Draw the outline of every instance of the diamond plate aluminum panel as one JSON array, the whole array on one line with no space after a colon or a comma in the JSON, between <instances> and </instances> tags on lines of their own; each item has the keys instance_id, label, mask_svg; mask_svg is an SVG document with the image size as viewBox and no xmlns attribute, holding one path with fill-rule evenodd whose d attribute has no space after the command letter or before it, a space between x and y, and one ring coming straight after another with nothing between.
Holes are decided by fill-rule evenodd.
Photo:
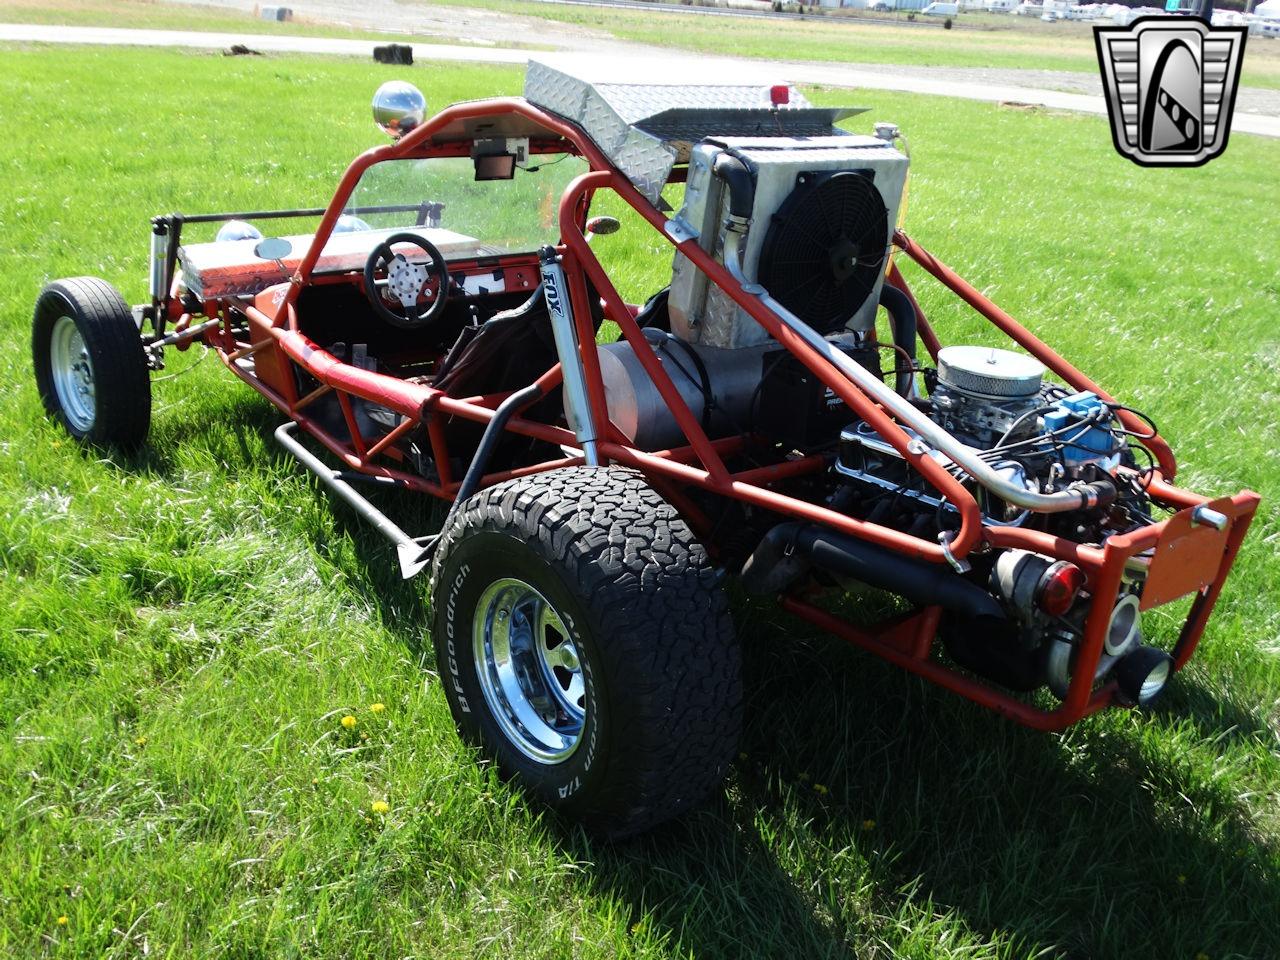
<instances>
[{"instance_id":1,"label":"diamond plate aluminum panel","mask_svg":"<svg viewBox=\"0 0 1280 960\"><path fill-rule=\"evenodd\" d=\"M568 58L568 65L531 60L527 68L524 95L529 102L575 122L648 199L654 203L674 164L688 159L690 145L710 135L760 135L763 131L798 136L840 133L831 124L851 111L812 107L798 91L789 87L789 103L775 108L769 95L774 84L755 82L699 82L695 76L682 76L666 82L620 78L616 61L591 64L587 58Z\"/></svg>"}]
</instances>

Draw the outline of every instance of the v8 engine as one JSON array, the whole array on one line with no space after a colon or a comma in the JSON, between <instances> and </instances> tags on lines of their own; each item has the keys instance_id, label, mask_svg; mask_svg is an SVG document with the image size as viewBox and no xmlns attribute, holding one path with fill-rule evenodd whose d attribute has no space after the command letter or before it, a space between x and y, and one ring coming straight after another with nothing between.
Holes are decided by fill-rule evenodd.
<instances>
[{"instance_id":1,"label":"v8 engine","mask_svg":"<svg viewBox=\"0 0 1280 960\"><path fill-rule=\"evenodd\" d=\"M814 330L831 360L850 374L892 391L893 413L915 445L973 494L986 525L1029 526L1078 543L1099 543L1111 535L1153 523L1132 432L1121 426L1113 402L1048 381L1043 364L1026 354L970 344L941 348L933 368L917 363L917 307L884 279L894 224L904 195L908 164L896 126L880 124L876 136L710 138L692 148L684 203L671 228L693 238L744 283ZM872 424L861 418L747 314L731 295L677 253L671 284L638 315L648 341L693 413L712 437L761 436L794 457L825 457L831 465L816 493L839 512L945 546L960 526L959 512ZM1010 688L1066 691L1087 605L1080 571L1024 550L976 554L958 568L975 591L953 604L941 632L955 661ZM651 451L679 444L682 431L628 343L600 347L601 368L611 416L632 442ZM1099 670L1100 677L1141 645L1135 583L1120 592ZM744 582L767 593L783 589L816 571L795 559L771 555L768 536L748 561ZM846 577L913 597L904 573L867 548L866 559ZM882 341L876 329L879 310L887 315L889 336ZM931 603L934 594L924 589L914 600Z\"/></svg>"}]
</instances>

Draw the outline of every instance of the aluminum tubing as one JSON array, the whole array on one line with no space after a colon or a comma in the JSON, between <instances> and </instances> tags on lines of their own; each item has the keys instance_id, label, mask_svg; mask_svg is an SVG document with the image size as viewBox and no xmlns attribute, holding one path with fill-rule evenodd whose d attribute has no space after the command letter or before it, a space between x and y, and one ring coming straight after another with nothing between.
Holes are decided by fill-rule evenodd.
<instances>
[{"instance_id":1,"label":"aluminum tubing","mask_svg":"<svg viewBox=\"0 0 1280 960\"><path fill-rule=\"evenodd\" d=\"M1047 513L1066 512L1094 505L1102 491L1087 485L1050 494L1038 493L1011 483L978 456L978 451L959 441L903 397L856 362L835 348L812 328L797 317L758 284L748 280L742 272L739 260L740 234L727 229L724 241L724 263L747 293L755 295L793 332L900 422L912 428L926 443L943 453L981 485L1006 502L1037 512Z\"/></svg>"}]
</instances>

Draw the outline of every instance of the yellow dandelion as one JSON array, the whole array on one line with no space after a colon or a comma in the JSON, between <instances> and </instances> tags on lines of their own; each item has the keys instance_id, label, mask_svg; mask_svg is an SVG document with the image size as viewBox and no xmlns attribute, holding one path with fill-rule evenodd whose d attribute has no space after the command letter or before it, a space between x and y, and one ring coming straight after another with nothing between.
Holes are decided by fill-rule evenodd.
<instances>
[{"instance_id":1,"label":"yellow dandelion","mask_svg":"<svg viewBox=\"0 0 1280 960\"><path fill-rule=\"evenodd\" d=\"M135 744L139 746L145 746L149 739L145 736L139 736L135 738Z\"/></svg>"},{"instance_id":2,"label":"yellow dandelion","mask_svg":"<svg viewBox=\"0 0 1280 960\"><path fill-rule=\"evenodd\" d=\"M1179 874L1177 877L1177 883L1184 886L1187 882L1187 876L1184 874Z\"/></svg>"},{"instance_id":3,"label":"yellow dandelion","mask_svg":"<svg viewBox=\"0 0 1280 960\"><path fill-rule=\"evenodd\" d=\"M318 785L319 781L318 778L313 777L311 780L311 784L314 785Z\"/></svg>"},{"instance_id":4,"label":"yellow dandelion","mask_svg":"<svg viewBox=\"0 0 1280 960\"><path fill-rule=\"evenodd\" d=\"M352 715L345 715L341 720L341 724L344 728L349 730L354 728L357 724L357 719Z\"/></svg>"},{"instance_id":5,"label":"yellow dandelion","mask_svg":"<svg viewBox=\"0 0 1280 960\"><path fill-rule=\"evenodd\" d=\"M57 925L62 926L68 925L69 921L69 917L65 914L59 916L56 921Z\"/></svg>"},{"instance_id":6,"label":"yellow dandelion","mask_svg":"<svg viewBox=\"0 0 1280 960\"><path fill-rule=\"evenodd\" d=\"M382 714L386 709L385 704L378 702L370 705L369 709L372 714Z\"/></svg>"},{"instance_id":7,"label":"yellow dandelion","mask_svg":"<svg viewBox=\"0 0 1280 960\"><path fill-rule=\"evenodd\" d=\"M865 831L869 831L874 829L876 825L876 820L868 818L862 822L862 829Z\"/></svg>"},{"instance_id":8,"label":"yellow dandelion","mask_svg":"<svg viewBox=\"0 0 1280 960\"><path fill-rule=\"evenodd\" d=\"M812 785L814 792L820 795L825 795L829 792L827 787L820 783L815 783Z\"/></svg>"},{"instance_id":9,"label":"yellow dandelion","mask_svg":"<svg viewBox=\"0 0 1280 960\"><path fill-rule=\"evenodd\" d=\"M377 800L372 803L371 808L372 812L378 815L386 815L390 810L390 806L388 802L384 800Z\"/></svg>"}]
</instances>

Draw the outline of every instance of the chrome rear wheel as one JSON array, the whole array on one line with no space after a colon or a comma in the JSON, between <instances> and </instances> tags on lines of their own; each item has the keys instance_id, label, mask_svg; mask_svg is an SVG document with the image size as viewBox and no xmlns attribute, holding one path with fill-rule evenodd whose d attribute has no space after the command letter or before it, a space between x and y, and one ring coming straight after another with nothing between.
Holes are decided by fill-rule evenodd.
<instances>
[{"instance_id":1,"label":"chrome rear wheel","mask_svg":"<svg viewBox=\"0 0 1280 960\"><path fill-rule=\"evenodd\" d=\"M482 594L476 607L473 630L473 649L477 678L487 704L504 735L527 758L543 764L563 763L579 746L586 720L586 696L579 653L557 610L536 589L522 580L507 577L491 584Z\"/></svg>"},{"instance_id":2,"label":"chrome rear wheel","mask_svg":"<svg viewBox=\"0 0 1280 960\"><path fill-rule=\"evenodd\" d=\"M446 525L432 562L432 636L440 684L461 737L495 765L497 774L595 834L617 838L638 832L686 811L717 789L736 750L741 716L740 658L718 570L678 513L637 472L621 468L575 467L530 475L491 486L460 504Z\"/></svg>"}]
</instances>

